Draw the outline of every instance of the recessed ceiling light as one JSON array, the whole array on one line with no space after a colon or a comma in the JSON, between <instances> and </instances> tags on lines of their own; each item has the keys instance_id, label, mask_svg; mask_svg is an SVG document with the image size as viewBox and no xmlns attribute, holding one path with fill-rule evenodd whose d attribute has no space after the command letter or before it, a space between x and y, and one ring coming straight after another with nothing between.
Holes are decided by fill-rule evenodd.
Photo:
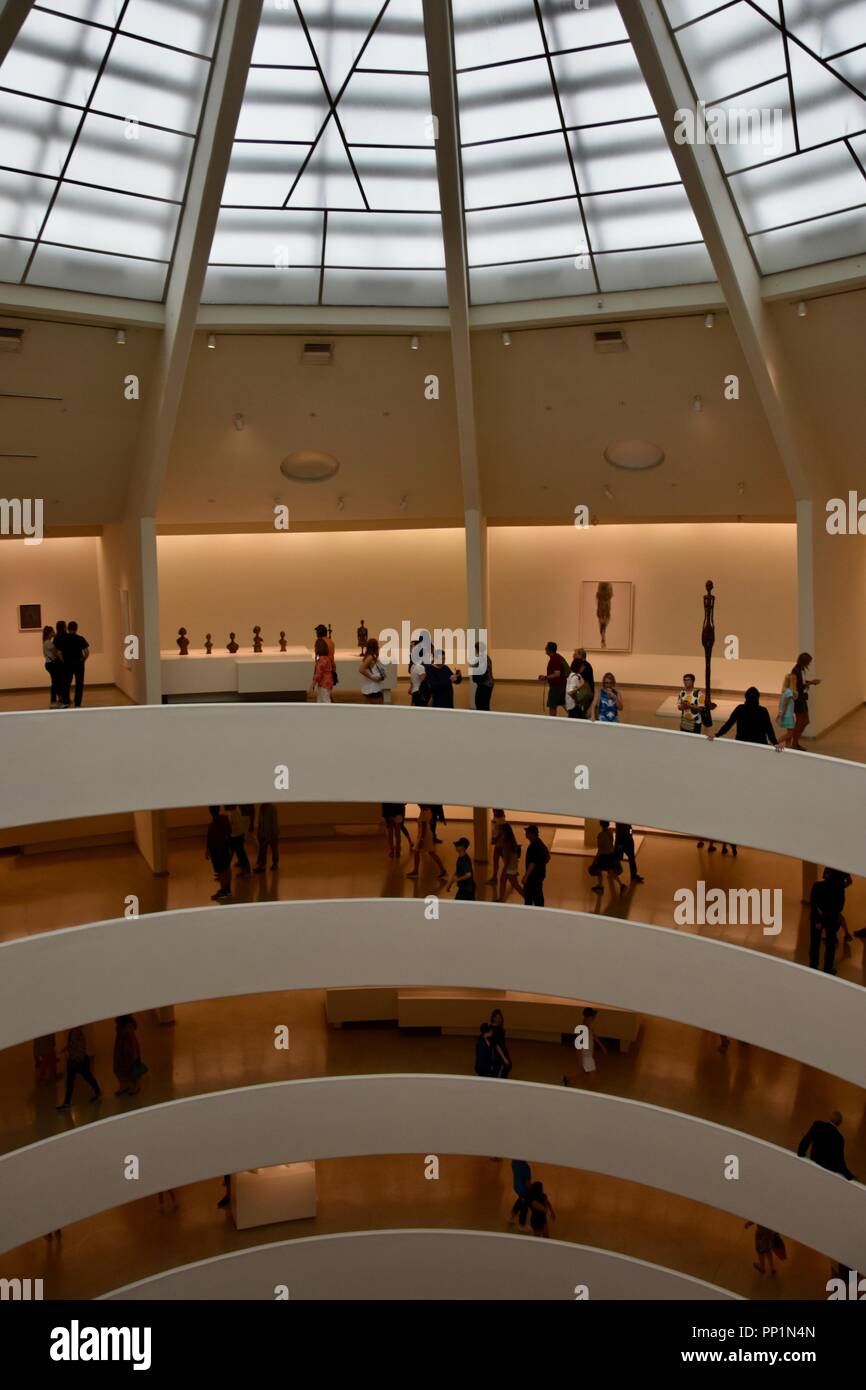
<instances>
[{"instance_id":1,"label":"recessed ceiling light","mask_svg":"<svg viewBox=\"0 0 866 1390\"><path fill-rule=\"evenodd\" d=\"M208 349L216 349L216 336L212 333L208 334L207 341L207 345Z\"/></svg>"},{"instance_id":2,"label":"recessed ceiling light","mask_svg":"<svg viewBox=\"0 0 866 1390\"><path fill-rule=\"evenodd\" d=\"M805 301L800 301L797 306L797 313L799 317L805 317L807 312L807 307Z\"/></svg>"},{"instance_id":3,"label":"recessed ceiling light","mask_svg":"<svg viewBox=\"0 0 866 1390\"><path fill-rule=\"evenodd\" d=\"M707 313L704 321L706 329L711 329L714 325L715 317L713 313Z\"/></svg>"},{"instance_id":4,"label":"recessed ceiling light","mask_svg":"<svg viewBox=\"0 0 866 1390\"><path fill-rule=\"evenodd\" d=\"M664 461L664 451L653 442L637 439L620 439L612 442L605 447L604 456L607 462L617 468L630 471L641 471L655 468Z\"/></svg>"},{"instance_id":5,"label":"recessed ceiling light","mask_svg":"<svg viewBox=\"0 0 866 1390\"><path fill-rule=\"evenodd\" d=\"M118 345L126 345L126 334L124 328L117 328L115 335L115 343Z\"/></svg>"},{"instance_id":6,"label":"recessed ceiling light","mask_svg":"<svg viewBox=\"0 0 866 1390\"><path fill-rule=\"evenodd\" d=\"M502 340L503 346L508 347L512 345L512 340L511 333L507 331L502 333Z\"/></svg>"},{"instance_id":7,"label":"recessed ceiling light","mask_svg":"<svg viewBox=\"0 0 866 1390\"><path fill-rule=\"evenodd\" d=\"M703 411L703 401L701 395L695 395L692 400L692 408L697 414Z\"/></svg>"},{"instance_id":8,"label":"recessed ceiling light","mask_svg":"<svg viewBox=\"0 0 866 1390\"><path fill-rule=\"evenodd\" d=\"M307 483L321 482L334 476L340 468L339 461L332 455L316 450L308 450L291 453L280 463L280 470L284 476L292 481Z\"/></svg>"},{"instance_id":9,"label":"recessed ceiling light","mask_svg":"<svg viewBox=\"0 0 866 1390\"><path fill-rule=\"evenodd\" d=\"M410 347L414 350L419 350L419 339L417 335L413 335L410 340Z\"/></svg>"}]
</instances>

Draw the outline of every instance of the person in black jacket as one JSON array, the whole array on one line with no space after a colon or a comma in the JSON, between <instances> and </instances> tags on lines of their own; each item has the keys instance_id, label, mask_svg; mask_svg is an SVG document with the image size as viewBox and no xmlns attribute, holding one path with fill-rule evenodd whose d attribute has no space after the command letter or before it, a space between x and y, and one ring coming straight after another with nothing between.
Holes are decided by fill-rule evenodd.
<instances>
[{"instance_id":1,"label":"person in black jacket","mask_svg":"<svg viewBox=\"0 0 866 1390\"><path fill-rule=\"evenodd\" d=\"M711 740L718 736L723 736L736 725L736 740L761 745L771 744L779 750L780 746L775 734L769 712L760 703L760 693L754 685L746 690L743 703L737 705L730 716L718 731L718 735L708 732L707 737Z\"/></svg>"},{"instance_id":2,"label":"person in black jacket","mask_svg":"<svg viewBox=\"0 0 866 1390\"><path fill-rule=\"evenodd\" d=\"M844 1155L845 1141L839 1131L843 1118L840 1112L834 1110L828 1120L815 1121L798 1146L797 1152L799 1157L810 1157L813 1162L830 1171L840 1174L848 1180L853 1180L854 1176L845 1163ZM811 1147L811 1154L807 1153Z\"/></svg>"},{"instance_id":3,"label":"person in black jacket","mask_svg":"<svg viewBox=\"0 0 866 1390\"><path fill-rule=\"evenodd\" d=\"M475 1074L482 1077L494 1078L498 1076L500 1060L494 1048L494 1030L490 1022L485 1022L480 1025L480 1030L475 1047Z\"/></svg>"},{"instance_id":4,"label":"person in black jacket","mask_svg":"<svg viewBox=\"0 0 866 1390\"><path fill-rule=\"evenodd\" d=\"M834 967L837 944L838 930L842 923L842 917L838 902L838 896L834 891L834 886L823 878L813 885L810 897L810 929L809 966L814 969L819 969L820 947L823 939L825 949L824 972L833 975L838 974Z\"/></svg>"}]
</instances>

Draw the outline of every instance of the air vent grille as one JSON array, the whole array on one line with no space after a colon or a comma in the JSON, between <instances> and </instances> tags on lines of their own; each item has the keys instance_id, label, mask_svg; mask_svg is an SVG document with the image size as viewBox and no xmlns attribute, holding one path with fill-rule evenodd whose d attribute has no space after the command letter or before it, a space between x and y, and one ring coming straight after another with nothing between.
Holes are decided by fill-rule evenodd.
<instances>
[{"instance_id":1,"label":"air vent grille","mask_svg":"<svg viewBox=\"0 0 866 1390\"><path fill-rule=\"evenodd\" d=\"M313 365L330 365L333 360L333 343L329 341L304 341L302 349L301 362Z\"/></svg>"},{"instance_id":2,"label":"air vent grille","mask_svg":"<svg viewBox=\"0 0 866 1390\"><path fill-rule=\"evenodd\" d=\"M16 352L21 350L24 335L23 330L5 327L0 327L0 351L12 352Z\"/></svg>"},{"instance_id":3,"label":"air vent grille","mask_svg":"<svg viewBox=\"0 0 866 1390\"><path fill-rule=\"evenodd\" d=\"M619 329L607 329L605 330L595 330L593 335L595 351L601 353L621 352L629 350L623 332Z\"/></svg>"}]
</instances>

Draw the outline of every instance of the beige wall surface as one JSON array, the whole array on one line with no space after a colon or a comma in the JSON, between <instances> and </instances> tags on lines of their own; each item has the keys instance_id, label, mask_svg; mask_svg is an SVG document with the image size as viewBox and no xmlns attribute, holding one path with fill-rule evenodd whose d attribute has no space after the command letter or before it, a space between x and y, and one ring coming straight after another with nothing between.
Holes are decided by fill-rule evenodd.
<instances>
[{"instance_id":1,"label":"beige wall surface","mask_svg":"<svg viewBox=\"0 0 866 1390\"><path fill-rule=\"evenodd\" d=\"M18 605L22 603L41 603L43 623L54 624L58 618L76 619L81 633L92 644L87 676L91 682L111 679L102 654L104 649L98 574L99 536L47 537L41 545L27 545L21 539L7 539L0 543L0 687L14 688L47 684L42 655L41 632L18 632Z\"/></svg>"}]
</instances>

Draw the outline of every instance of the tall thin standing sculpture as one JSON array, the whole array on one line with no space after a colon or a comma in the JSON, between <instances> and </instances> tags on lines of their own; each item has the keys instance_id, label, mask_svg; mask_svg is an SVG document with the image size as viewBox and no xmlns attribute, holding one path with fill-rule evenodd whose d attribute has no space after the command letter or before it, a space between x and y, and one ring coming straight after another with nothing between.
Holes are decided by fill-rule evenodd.
<instances>
[{"instance_id":1,"label":"tall thin standing sculpture","mask_svg":"<svg viewBox=\"0 0 866 1390\"><path fill-rule=\"evenodd\" d=\"M701 720L706 728L713 724L711 712L713 707L711 692L711 661L715 638L714 615L715 598L713 581L707 579L703 598L704 616L701 637L701 641L705 655L704 710Z\"/></svg>"}]
</instances>

